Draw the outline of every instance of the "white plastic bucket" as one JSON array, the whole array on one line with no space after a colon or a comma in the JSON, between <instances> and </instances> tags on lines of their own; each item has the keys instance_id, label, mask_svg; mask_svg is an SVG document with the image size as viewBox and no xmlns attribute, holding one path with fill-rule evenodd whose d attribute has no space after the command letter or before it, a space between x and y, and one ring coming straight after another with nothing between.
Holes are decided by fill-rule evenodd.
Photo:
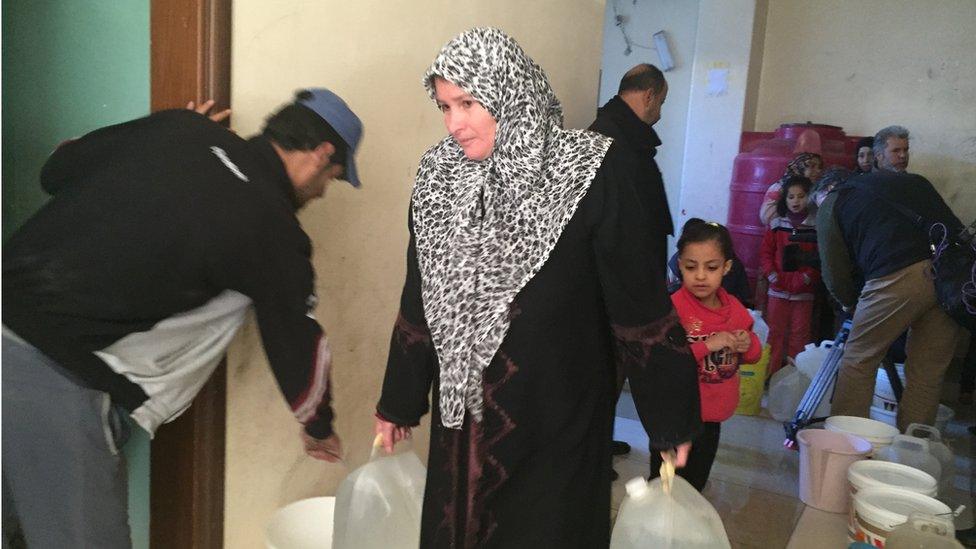
<instances>
[{"instance_id":1,"label":"white plastic bucket","mask_svg":"<svg viewBox=\"0 0 976 549\"><path fill-rule=\"evenodd\" d=\"M869 414L870 419L882 422L886 424L897 428L897 402L891 410L873 405L871 406Z\"/></svg>"},{"instance_id":2,"label":"white plastic bucket","mask_svg":"<svg viewBox=\"0 0 976 549\"><path fill-rule=\"evenodd\" d=\"M872 450L870 442L852 435L816 429L807 429L799 432L797 438L800 447L799 482L799 498L807 505L827 512L842 513L847 511L849 504L849 492L847 484L847 472L852 463L865 459Z\"/></svg>"},{"instance_id":3,"label":"white plastic bucket","mask_svg":"<svg viewBox=\"0 0 976 549\"><path fill-rule=\"evenodd\" d=\"M892 389L887 371L883 367L879 367L876 377L876 383L873 398L872 405L883 409L887 411L896 411L898 402ZM895 367L904 388L905 377L904 364L895 364Z\"/></svg>"},{"instance_id":4,"label":"white plastic bucket","mask_svg":"<svg viewBox=\"0 0 976 549\"><path fill-rule=\"evenodd\" d=\"M319 549L332 547L333 519L335 504L335 497L317 497L302 500L292 503L278 510L273 516L266 528L266 548L271 549Z\"/></svg>"},{"instance_id":5,"label":"white plastic bucket","mask_svg":"<svg viewBox=\"0 0 976 549\"><path fill-rule=\"evenodd\" d=\"M888 536L893 529L906 522L913 511L930 515L947 515L952 512L948 506L931 497L907 490L895 488L875 487L862 489L854 496L853 509L849 526L849 542L861 541L882 549Z\"/></svg>"},{"instance_id":6,"label":"white plastic bucket","mask_svg":"<svg viewBox=\"0 0 976 549\"><path fill-rule=\"evenodd\" d=\"M871 406L869 415L871 419L885 423L892 426L897 427L896 421L897 419L897 402L891 409L884 408L874 405ZM949 422L951 421L955 414L953 409L943 404L939 404L935 422L935 426L943 435Z\"/></svg>"},{"instance_id":7,"label":"white plastic bucket","mask_svg":"<svg viewBox=\"0 0 976 549\"><path fill-rule=\"evenodd\" d=\"M876 420L852 416L830 416L825 422L825 430L850 434L864 439L871 443L875 451L890 445L895 437L900 431L895 427Z\"/></svg>"},{"instance_id":8,"label":"white plastic bucket","mask_svg":"<svg viewBox=\"0 0 976 549\"><path fill-rule=\"evenodd\" d=\"M932 475L910 466L896 463L874 460L864 460L852 464L848 471L847 476L852 497L862 489L881 487L896 488L910 491L933 497L937 494L937 481Z\"/></svg>"}]
</instances>

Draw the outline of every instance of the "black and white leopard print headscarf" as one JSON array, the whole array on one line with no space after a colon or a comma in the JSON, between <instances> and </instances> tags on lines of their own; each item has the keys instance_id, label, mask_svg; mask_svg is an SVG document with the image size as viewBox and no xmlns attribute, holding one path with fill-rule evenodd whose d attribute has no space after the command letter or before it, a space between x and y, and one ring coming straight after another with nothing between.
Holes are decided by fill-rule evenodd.
<instances>
[{"instance_id":1,"label":"black and white leopard print headscarf","mask_svg":"<svg viewBox=\"0 0 976 549\"><path fill-rule=\"evenodd\" d=\"M542 69L533 62L513 39L494 28L476 28L463 33L446 44L422 79L432 100L434 95L433 77L439 76L465 90L481 103L498 122L493 153L483 161L469 160L450 135L428 151L421 161L411 202L426 318L440 363L440 411L444 427L461 428L466 408L478 422L482 414L482 374L499 348L510 324L510 308L516 295L542 267L589 186L612 140L592 132L562 129L562 110Z\"/></svg>"}]
</instances>

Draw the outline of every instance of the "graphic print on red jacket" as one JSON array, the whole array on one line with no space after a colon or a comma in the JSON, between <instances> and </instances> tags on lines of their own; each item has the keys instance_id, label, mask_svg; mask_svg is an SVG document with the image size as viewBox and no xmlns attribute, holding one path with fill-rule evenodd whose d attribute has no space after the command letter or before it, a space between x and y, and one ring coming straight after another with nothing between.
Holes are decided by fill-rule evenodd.
<instances>
[{"instance_id":1,"label":"graphic print on red jacket","mask_svg":"<svg viewBox=\"0 0 976 549\"><path fill-rule=\"evenodd\" d=\"M674 307L687 333L691 349L698 364L702 417L703 422L721 422L732 416L739 400L739 365L757 362L761 356L761 348L758 338L752 331L753 320L747 309L734 297L720 287L716 293L721 305L718 309L708 309L683 286L671 296ZM751 345L746 353L736 353L727 348L716 352L709 352L704 340L718 332L732 332L736 330L746 330L750 332Z\"/></svg>"},{"instance_id":2,"label":"graphic print on red jacket","mask_svg":"<svg viewBox=\"0 0 976 549\"><path fill-rule=\"evenodd\" d=\"M794 226L787 216L773 218L764 236L760 250L761 273L770 280L768 295L793 301L813 300L816 288L820 280L820 272L813 267L803 266L793 271L784 271L784 256L797 253L813 256L818 252L816 242L790 242L790 235L801 234L815 235L814 222L816 218L809 214L802 222Z\"/></svg>"}]
</instances>

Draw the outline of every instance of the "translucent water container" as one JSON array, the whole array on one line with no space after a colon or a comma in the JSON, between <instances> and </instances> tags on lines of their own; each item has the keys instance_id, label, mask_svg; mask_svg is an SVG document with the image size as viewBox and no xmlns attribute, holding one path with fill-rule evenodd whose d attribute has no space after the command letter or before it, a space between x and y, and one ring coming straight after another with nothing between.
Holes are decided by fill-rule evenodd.
<instances>
[{"instance_id":1,"label":"translucent water container","mask_svg":"<svg viewBox=\"0 0 976 549\"><path fill-rule=\"evenodd\" d=\"M666 472L669 463L662 466L662 476L650 482L641 477L631 479L626 485L627 494L620 508L612 534L610 549L679 549L730 549L730 544L720 517L711 504L683 478L674 475L673 466Z\"/></svg>"},{"instance_id":2,"label":"translucent water container","mask_svg":"<svg viewBox=\"0 0 976 549\"><path fill-rule=\"evenodd\" d=\"M393 454L389 455L380 452L378 436L368 462L351 473L341 484L336 497L332 549L416 549L420 543L420 521L426 474L426 469L408 444L401 443Z\"/></svg>"},{"instance_id":3,"label":"translucent water container","mask_svg":"<svg viewBox=\"0 0 976 549\"><path fill-rule=\"evenodd\" d=\"M874 456L876 460L898 463L918 469L931 475L938 483L941 478L942 468L938 459L929 451L929 442L925 439L904 435L896 435L891 445L876 452Z\"/></svg>"}]
</instances>

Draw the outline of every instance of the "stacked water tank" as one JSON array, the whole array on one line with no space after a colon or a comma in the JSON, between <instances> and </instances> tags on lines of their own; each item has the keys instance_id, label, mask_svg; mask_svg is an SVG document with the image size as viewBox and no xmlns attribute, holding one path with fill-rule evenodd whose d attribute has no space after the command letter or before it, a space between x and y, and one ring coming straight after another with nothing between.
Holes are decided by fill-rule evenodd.
<instances>
[{"instance_id":1,"label":"stacked water tank","mask_svg":"<svg viewBox=\"0 0 976 549\"><path fill-rule=\"evenodd\" d=\"M736 254L745 266L752 291L759 272L759 249L765 230L758 217L764 194L770 185L781 178L788 164L796 154L803 152L815 152L823 157L825 167L838 165L854 170L856 142L861 138L857 136L847 136L841 127L808 122L781 125L775 132L743 132L740 142L740 152L734 160L730 194L729 211L727 224L732 236Z\"/></svg>"}]
</instances>

